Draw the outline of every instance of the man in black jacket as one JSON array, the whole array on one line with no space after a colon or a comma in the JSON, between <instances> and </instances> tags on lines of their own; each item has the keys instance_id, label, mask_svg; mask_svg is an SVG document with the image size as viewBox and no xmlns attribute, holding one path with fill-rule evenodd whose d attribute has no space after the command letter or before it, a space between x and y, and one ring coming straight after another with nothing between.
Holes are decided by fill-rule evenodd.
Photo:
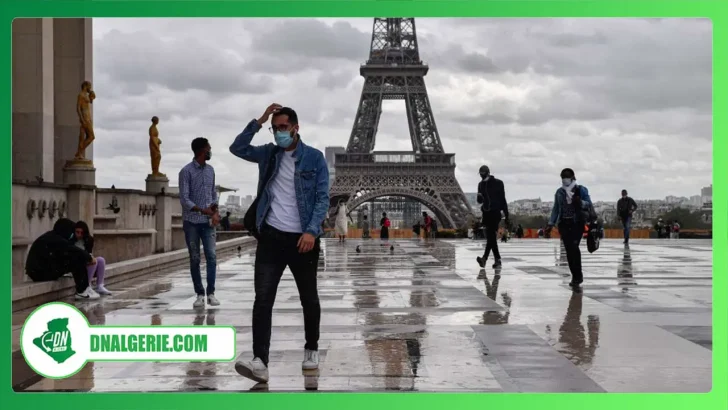
<instances>
[{"instance_id":1,"label":"man in black jacket","mask_svg":"<svg viewBox=\"0 0 728 410\"><path fill-rule=\"evenodd\" d=\"M76 299L99 299L99 294L89 287L87 265L95 263L94 258L86 251L74 245L72 241L74 237L75 223L68 219L62 218L55 223L53 230L45 233L37 238L31 246L27 257L25 269L27 274L32 280L37 282L57 280L68 272L72 273L76 286Z\"/></svg>"},{"instance_id":2,"label":"man in black jacket","mask_svg":"<svg viewBox=\"0 0 728 410\"><path fill-rule=\"evenodd\" d=\"M481 166L479 172L482 179L478 186L478 191L477 202L481 204L482 216L482 223L485 228L486 242L485 252L483 256L477 258L478 264L482 267L484 267L492 249L495 260L493 267L498 269L501 265L501 258L498 247L497 240L497 233L502 216L505 216L506 226L509 226L509 216L508 209L503 182L490 174L489 166Z\"/></svg>"},{"instance_id":3,"label":"man in black jacket","mask_svg":"<svg viewBox=\"0 0 728 410\"><path fill-rule=\"evenodd\" d=\"M633 212L637 209L637 204L632 198L628 196L627 190L622 189L621 194L621 199L619 199L617 203L617 207L618 215L623 225L624 231L624 244L627 245L629 244L629 239Z\"/></svg>"}]
</instances>

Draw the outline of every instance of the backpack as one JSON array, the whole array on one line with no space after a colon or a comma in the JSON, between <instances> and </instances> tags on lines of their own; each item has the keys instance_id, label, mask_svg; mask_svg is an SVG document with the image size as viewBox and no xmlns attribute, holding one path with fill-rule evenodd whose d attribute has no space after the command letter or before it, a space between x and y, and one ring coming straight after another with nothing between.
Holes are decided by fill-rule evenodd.
<instances>
[{"instance_id":1,"label":"backpack","mask_svg":"<svg viewBox=\"0 0 728 410\"><path fill-rule=\"evenodd\" d=\"M581 220L587 224L594 222L599 218L593 206L593 202L592 204L591 201L586 209L579 208L578 214L581 218ZM582 186L576 185L574 189L576 194L575 197L578 196L581 200L581 194Z\"/></svg>"},{"instance_id":2,"label":"backpack","mask_svg":"<svg viewBox=\"0 0 728 410\"><path fill-rule=\"evenodd\" d=\"M385 219L384 224L385 227L389 228L391 224L389 219L387 219L389 218Z\"/></svg>"}]
</instances>

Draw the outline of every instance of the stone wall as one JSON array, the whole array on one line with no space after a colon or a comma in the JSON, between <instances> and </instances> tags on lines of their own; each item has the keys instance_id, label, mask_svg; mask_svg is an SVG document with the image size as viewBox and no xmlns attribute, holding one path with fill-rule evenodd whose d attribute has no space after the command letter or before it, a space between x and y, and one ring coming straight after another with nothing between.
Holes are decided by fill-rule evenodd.
<instances>
[{"instance_id":1,"label":"stone wall","mask_svg":"<svg viewBox=\"0 0 728 410\"><path fill-rule=\"evenodd\" d=\"M93 252L95 256L102 256L109 263L113 263L142 257L151 255L155 253L155 249L156 231L152 229L140 229L136 230L96 230L94 235L95 239L95 244Z\"/></svg>"},{"instance_id":2,"label":"stone wall","mask_svg":"<svg viewBox=\"0 0 728 410\"><path fill-rule=\"evenodd\" d=\"M159 208L157 205L156 195L139 190L123 189L105 189L99 188L96 192L96 215L95 219L114 218L114 228L119 229L137 230L142 229L156 229L156 219ZM116 198L118 213L114 213L114 210L109 209L114 197ZM108 226L107 229L113 228Z\"/></svg>"}]
</instances>

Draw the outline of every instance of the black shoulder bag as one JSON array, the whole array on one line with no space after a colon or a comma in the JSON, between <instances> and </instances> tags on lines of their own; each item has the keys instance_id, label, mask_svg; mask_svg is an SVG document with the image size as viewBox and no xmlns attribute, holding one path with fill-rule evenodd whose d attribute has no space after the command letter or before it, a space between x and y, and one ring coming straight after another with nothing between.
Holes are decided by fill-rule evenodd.
<instances>
[{"instance_id":1,"label":"black shoulder bag","mask_svg":"<svg viewBox=\"0 0 728 410\"><path fill-rule=\"evenodd\" d=\"M598 216L593 206L593 203L590 202L585 210L581 207L581 203L579 205L579 210L583 220L588 227L587 240L587 249L589 253L593 253L599 249L601 236L601 226L598 221ZM579 202L581 202L581 196L580 193L581 187L577 186L575 189L578 194Z\"/></svg>"},{"instance_id":2,"label":"black shoulder bag","mask_svg":"<svg viewBox=\"0 0 728 410\"><path fill-rule=\"evenodd\" d=\"M246 212L243 221L244 228L254 237L258 240L260 235L258 231L256 221L257 213L257 209L262 192L272 175L273 167L276 155L278 150L274 147L271 153L265 172L263 179L255 199Z\"/></svg>"}]
</instances>

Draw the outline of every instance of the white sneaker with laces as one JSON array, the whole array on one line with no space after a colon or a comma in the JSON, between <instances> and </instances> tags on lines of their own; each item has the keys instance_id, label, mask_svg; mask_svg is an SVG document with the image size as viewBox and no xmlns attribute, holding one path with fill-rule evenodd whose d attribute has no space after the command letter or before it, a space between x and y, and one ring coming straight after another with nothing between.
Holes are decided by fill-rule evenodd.
<instances>
[{"instance_id":1,"label":"white sneaker with laces","mask_svg":"<svg viewBox=\"0 0 728 410\"><path fill-rule=\"evenodd\" d=\"M209 294L208 296L207 303L212 306L216 306L220 305L220 303L213 294Z\"/></svg>"},{"instance_id":2,"label":"white sneaker with laces","mask_svg":"<svg viewBox=\"0 0 728 410\"><path fill-rule=\"evenodd\" d=\"M203 295L198 295L197 298L193 304L193 306L194 308L205 307L205 296Z\"/></svg>"},{"instance_id":3,"label":"white sneaker with laces","mask_svg":"<svg viewBox=\"0 0 728 410\"><path fill-rule=\"evenodd\" d=\"M99 299L100 295L97 293L89 286L81 293L76 293L74 297L78 300L92 300Z\"/></svg>"},{"instance_id":4,"label":"white sneaker with laces","mask_svg":"<svg viewBox=\"0 0 728 410\"><path fill-rule=\"evenodd\" d=\"M319 351L310 350L306 349L305 352L304 359L302 363L302 370L313 370L318 369L319 365Z\"/></svg>"},{"instance_id":5,"label":"white sneaker with laces","mask_svg":"<svg viewBox=\"0 0 728 410\"><path fill-rule=\"evenodd\" d=\"M237 361L235 364L235 370L241 375L258 383L268 383L269 377L269 372L267 366L263 363L261 359L256 357L250 362Z\"/></svg>"},{"instance_id":6,"label":"white sneaker with laces","mask_svg":"<svg viewBox=\"0 0 728 410\"><path fill-rule=\"evenodd\" d=\"M111 295L112 293L112 292L105 288L104 285L98 285L96 289L96 292L100 295Z\"/></svg>"}]
</instances>

